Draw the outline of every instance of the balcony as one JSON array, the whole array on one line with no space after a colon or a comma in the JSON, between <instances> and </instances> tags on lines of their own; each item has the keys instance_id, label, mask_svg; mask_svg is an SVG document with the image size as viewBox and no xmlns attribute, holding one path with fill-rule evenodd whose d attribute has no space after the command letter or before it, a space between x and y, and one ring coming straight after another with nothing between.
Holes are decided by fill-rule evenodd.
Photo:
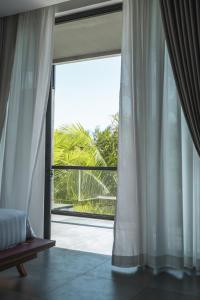
<instances>
[{"instance_id":1,"label":"balcony","mask_svg":"<svg viewBox=\"0 0 200 300\"><path fill-rule=\"evenodd\" d=\"M93 253L108 255L112 255L113 235L113 229L114 221L112 220L98 219L74 216L64 215L52 214L51 231L51 238L56 241L56 246L60 248Z\"/></svg>"},{"instance_id":2,"label":"balcony","mask_svg":"<svg viewBox=\"0 0 200 300\"><path fill-rule=\"evenodd\" d=\"M117 167L94 167L72 166L52 166L52 185L53 189L52 198L52 239L55 239L58 247L68 249L111 255L112 251L113 237L113 230L117 188Z\"/></svg>"},{"instance_id":3,"label":"balcony","mask_svg":"<svg viewBox=\"0 0 200 300\"><path fill-rule=\"evenodd\" d=\"M117 187L117 167L104 167L64 166L52 166L53 174L53 178L52 182L53 188L52 213L55 214L97 218L104 219L113 219L115 214L115 210Z\"/></svg>"}]
</instances>

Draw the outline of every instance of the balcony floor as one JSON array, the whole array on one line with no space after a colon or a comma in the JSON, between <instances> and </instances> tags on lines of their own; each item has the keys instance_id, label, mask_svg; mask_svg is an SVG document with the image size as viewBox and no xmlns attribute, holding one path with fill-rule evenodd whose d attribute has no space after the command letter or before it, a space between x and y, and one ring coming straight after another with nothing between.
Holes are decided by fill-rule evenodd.
<instances>
[{"instance_id":1,"label":"balcony floor","mask_svg":"<svg viewBox=\"0 0 200 300\"><path fill-rule=\"evenodd\" d=\"M58 215L52 214L51 233L51 238L56 240L56 246L60 248L101 254L107 255L111 255L112 251L113 239L113 228L114 222L109 220L104 220L87 218L70 216Z\"/></svg>"}]
</instances>

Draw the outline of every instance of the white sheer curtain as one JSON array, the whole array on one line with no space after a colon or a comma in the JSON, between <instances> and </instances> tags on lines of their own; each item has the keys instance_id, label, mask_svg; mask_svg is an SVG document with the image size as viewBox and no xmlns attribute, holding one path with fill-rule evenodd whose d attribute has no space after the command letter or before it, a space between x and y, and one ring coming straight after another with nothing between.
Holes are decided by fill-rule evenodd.
<instances>
[{"instance_id":1,"label":"white sheer curtain","mask_svg":"<svg viewBox=\"0 0 200 300\"><path fill-rule=\"evenodd\" d=\"M200 162L193 144L181 110L164 38L158 0L124 0L123 18L122 64L121 81L119 143L119 154L118 171L119 177L117 207L114 236L113 257L113 265L123 267L129 267L141 265L147 265L154 268L170 267L179 268L193 268L200 269Z\"/></svg>"},{"instance_id":2,"label":"white sheer curtain","mask_svg":"<svg viewBox=\"0 0 200 300\"><path fill-rule=\"evenodd\" d=\"M50 7L18 15L19 19L17 35L16 47L10 92L7 110L7 119L4 130L4 135L1 143L2 163L0 207L13 208L20 209L28 212L33 228L38 235L42 236L43 232L43 208L44 186L44 135L45 117L48 97L52 59L52 42L55 13L54 7Z\"/></svg>"}]
</instances>

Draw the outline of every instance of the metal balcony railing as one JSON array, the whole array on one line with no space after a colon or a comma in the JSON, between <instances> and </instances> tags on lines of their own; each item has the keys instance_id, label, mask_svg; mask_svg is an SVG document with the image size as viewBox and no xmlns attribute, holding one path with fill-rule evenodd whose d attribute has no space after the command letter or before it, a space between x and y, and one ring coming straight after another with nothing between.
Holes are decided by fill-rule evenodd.
<instances>
[{"instance_id":1,"label":"metal balcony railing","mask_svg":"<svg viewBox=\"0 0 200 300\"><path fill-rule=\"evenodd\" d=\"M72 215L113 219L115 212L115 208L117 188L117 167L88 166L57 166L53 165L52 170L53 177L52 184L53 188L52 193L52 213Z\"/></svg>"}]
</instances>

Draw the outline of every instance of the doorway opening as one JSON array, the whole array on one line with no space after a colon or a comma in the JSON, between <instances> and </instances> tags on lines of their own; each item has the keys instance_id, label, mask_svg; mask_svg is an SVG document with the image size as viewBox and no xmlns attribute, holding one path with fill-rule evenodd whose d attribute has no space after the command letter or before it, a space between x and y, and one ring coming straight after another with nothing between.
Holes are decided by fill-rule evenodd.
<instances>
[{"instance_id":1,"label":"doorway opening","mask_svg":"<svg viewBox=\"0 0 200 300\"><path fill-rule=\"evenodd\" d=\"M113 225L114 221L117 187L117 162L119 91L120 87L122 16L122 5L114 5L101 8L70 14L56 19L55 29L53 87L54 92L50 96L47 116L46 155L45 222L45 236L57 240L57 246L68 249L107 254L111 255L113 240Z\"/></svg>"},{"instance_id":2,"label":"doorway opening","mask_svg":"<svg viewBox=\"0 0 200 300\"><path fill-rule=\"evenodd\" d=\"M121 57L119 55L64 64L55 66L55 89L54 108L53 153L52 202L51 206L52 218L52 238L56 238L58 246L79 250L91 251L108 254L112 247L112 232L117 190L117 163L119 94ZM88 237L79 238L86 235ZM104 239L104 245L101 244Z\"/></svg>"}]
</instances>

